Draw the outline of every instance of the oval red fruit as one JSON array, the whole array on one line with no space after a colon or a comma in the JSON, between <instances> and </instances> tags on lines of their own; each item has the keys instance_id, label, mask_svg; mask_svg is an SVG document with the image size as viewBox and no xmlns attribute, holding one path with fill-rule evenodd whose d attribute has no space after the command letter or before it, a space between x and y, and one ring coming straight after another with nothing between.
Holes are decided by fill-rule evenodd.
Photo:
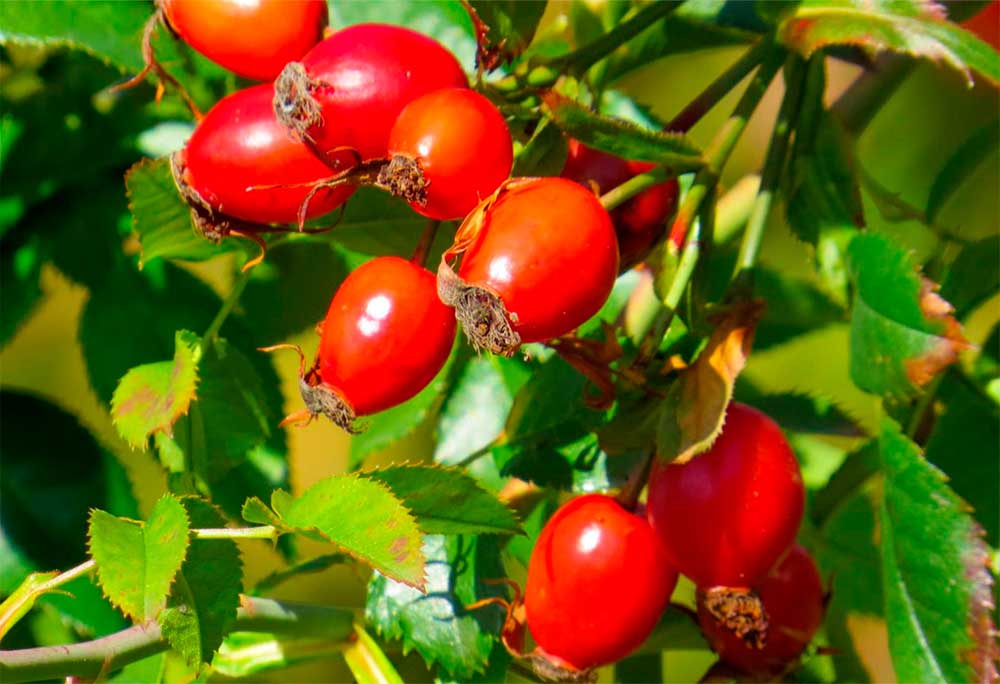
<instances>
[{"instance_id":1,"label":"oval red fruit","mask_svg":"<svg viewBox=\"0 0 1000 684\"><path fill-rule=\"evenodd\" d=\"M677 573L669 564L657 536L644 519L626 510L612 497L593 494L575 498L560 508L546 524L537 540L530 559L525 591L526 618L529 629L540 649L558 664L584 670L619 660L639 646L652 631L669 601L677 581Z\"/></svg>"},{"instance_id":2,"label":"oval red fruit","mask_svg":"<svg viewBox=\"0 0 1000 684\"><path fill-rule=\"evenodd\" d=\"M399 404L415 395L429 383L443 366L449 355L455 335L455 320L452 310L442 304L437 297L435 275L424 268L399 257L389 256L375 258L359 267L348 276L335 293L323 323L318 362L319 376L324 384L335 389L342 399L348 402L357 416L369 415Z\"/></svg>"},{"instance_id":3,"label":"oval red fruit","mask_svg":"<svg viewBox=\"0 0 1000 684\"><path fill-rule=\"evenodd\" d=\"M273 80L287 63L301 57L321 39L323 30L327 23L327 6L325 0L218 0L159 0L170 27L193 48L211 60L241 76L257 80Z\"/></svg>"},{"instance_id":4,"label":"oval red fruit","mask_svg":"<svg viewBox=\"0 0 1000 684\"><path fill-rule=\"evenodd\" d=\"M677 179L671 179L646 190L613 209L610 214L619 242L621 269L626 270L641 262L665 232L667 227L666 220L676 211L679 189ZM568 141L568 155L561 176L593 188L601 195L639 174L654 168L652 163L628 160L587 147L575 139Z\"/></svg>"},{"instance_id":5,"label":"oval red fruit","mask_svg":"<svg viewBox=\"0 0 1000 684\"><path fill-rule=\"evenodd\" d=\"M442 88L467 87L469 81L454 56L434 39L404 27L376 24L361 24L342 29L322 41L301 59L301 65L311 85L309 92L319 106L321 123L308 126L305 132L325 152L347 144L356 149L364 160L386 156L390 130L404 107L422 95Z\"/></svg>"},{"instance_id":6,"label":"oval red fruit","mask_svg":"<svg viewBox=\"0 0 1000 684\"><path fill-rule=\"evenodd\" d=\"M774 677L785 672L806 648L819 628L824 618L826 598L821 577L813 560L804 548L796 544L758 586L757 592L767 612L769 623L767 642L762 649L755 649L721 626L705 607L703 601L698 601L698 617L702 630L713 649L723 661L747 674Z\"/></svg>"},{"instance_id":7,"label":"oval red fruit","mask_svg":"<svg viewBox=\"0 0 1000 684\"><path fill-rule=\"evenodd\" d=\"M232 94L219 101L200 122L179 157L183 182L198 193L214 211L255 223L290 223L296 221L299 209L309 191L309 187L290 187L299 184L308 184L331 176L335 171L319 160L301 143L293 139L275 117L271 104L273 89L270 84L261 84ZM315 217L329 212L344 202L353 192L353 186L344 186L318 192L309 203L308 217ZM347 168L354 160L349 154L339 158ZM279 185L283 187L253 188Z\"/></svg>"},{"instance_id":8,"label":"oval red fruit","mask_svg":"<svg viewBox=\"0 0 1000 684\"><path fill-rule=\"evenodd\" d=\"M702 588L723 587L752 587L763 578L779 557L793 544L803 514L804 490L799 467L794 455L777 424L762 412L733 401L728 408L724 428L710 449L682 465L655 462L649 479L647 505L649 520L662 539L667 553L675 567Z\"/></svg>"},{"instance_id":9,"label":"oval red fruit","mask_svg":"<svg viewBox=\"0 0 1000 684\"><path fill-rule=\"evenodd\" d=\"M618 270L618 249L613 226L607 213L593 193L574 182L560 178L537 178L512 184L485 213L483 229L463 256L458 275L469 284L490 290L501 298L522 343L548 340L570 332L596 313L610 295Z\"/></svg>"},{"instance_id":10,"label":"oval red fruit","mask_svg":"<svg viewBox=\"0 0 1000 684\"><path fill-rule=\"evenodd\" d=\"M441 220L457 219L465 216L484 198L492 194L509 175L513 160L512 142L509 130L502 115L488 99L476 92L465 88L449 88L435 91L421 97L407 105L396 120L389 137L388 155L403 155L417 160L428 185L425 205L412 204L415 210L428 217Z\"/></svg>"}]
</instances>

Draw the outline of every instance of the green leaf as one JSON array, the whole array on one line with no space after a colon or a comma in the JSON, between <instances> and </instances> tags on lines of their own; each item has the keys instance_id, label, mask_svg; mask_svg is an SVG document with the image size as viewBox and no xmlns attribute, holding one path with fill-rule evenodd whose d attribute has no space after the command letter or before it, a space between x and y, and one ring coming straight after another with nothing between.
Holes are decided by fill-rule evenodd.
<instances>
[{"instance_id":1,"label":"green leaf","mask_svg":"<svg viewBox=\"0 0 1000 684\"><path fill-rule=\"evenodd\" d=\"M181 567L166 607L158 618L164 636L173 648L181 654L189 665L209 664L235 620L240 600L239 595L242 584L242 564L236 543L231 539L194 540L190 544L186 559ZM225 520L219 511L206 501L195 497L183 497L181 501L190 518L192 526L199 528L216 528L225 526Z\"/></svg>"},{"instance_id":2,"label":"green leaf","mask_svg":"<svg viewBox=\"0 0 1000 684\"><path fill-rule=\"evenodd\" d=\"M420 531L416 521L400 500L383 485L369 478L343 475L325 478L296 498L272 497L272 508L279 514L282 526L290 530L315 531L346 552L390 577L414 587L423 588L425 583Z\"/></svg>"},{"instance_id":3,"label":"green leaf","mask_svg":"<svg viewBox=\"0 0 1000 684\"><path fill-rule=\"evenodd\" d=\"M97 509L93 510L90 517L89 542L91 554L97 565L98 577L105 594L115 606L133 620L143 621L155 618L165 605L170 588L188 550L189 540L189 520L185 509L177 498L168 494L158 500L145 523L122 519Z\"/></svg>"},{"instance_id":4,"label":"green leaf","mask_svg":"<svg viewBox=\"0 0 1000 684\"><path fill-rule=\"evenodd\" d=\"M468 681L476 674L484 671L493 646L499 633L501 612L493 607L468 613L463 607L481 599L499 594L498 587L487 587L481 580L504 577L496 541L490 537L454 537L428 536L422 549L427 558L427 575L426 594L377 574L370 581L366 606L366 618L384 639L402 639L404 653L416 649L429 665L437 664L443 672L459 681Z\"/></svg>"},{"instance_id":5,"label":"green leaf","mask_svg":"<svg viewBox=\"0 0 1000 684\"><path fill-rule=\"evenodd\" d=\"M995 548L1000 544L1000 497L997 485L1000 480L1000 461L983 446L1000 444L1000 406L993 400L957 372L948 372L936 392L934 405L937 416L926 446L926 459L943 470L948 477L950 487L972 506L976 519L984 527L987 542Z\"/></svg>"},{"instance_id":6,"label":"green leaf","mask_svg":"<svg viewBox=\"0 0 1000 684\"><path fill-rule=\"evenodd\" d=\"M966 140L959 146L937 174L929 192L925 214L929 224L934 224L941 209L955 190L964 183L976 168L991 156L995 156L1000 142L1000 129L992 122L972 132Z\"/></svg>"},{"instance_id":7,"label":"green leaf","mask_svg":"<svg viewBox=\"0 0 1000 684\"><path fill-rule=\"evenodd\" d=\"M944 64L962 73L970 86L974 83L970 70L975 70L995 85L1000 81L1000 56L989 45L947 20L939 6L933 2L865 2L845 0L808 0L799 4L793 15L786 19L778 29L778 36L787 45L807 58L819 50L831 45L854 45L872 53L888 50Z\"/></svg>"},{"instance_id":8,"label":"green leaf","mask_svg":"<svg viewBox=\"0 0 1000 684\"><path fill-rule=\"evenodd\" d=\"M437 430L437 438L434 456L435 461L447 464L456 464L466 457L488 446L501 434L514 402L514 397L531 375L529 367L520 359L507 359L493 354L473 358L463 366L441 410Z\"/></svg>"},{"instance_id":9,"label":"green leaf","mask_svg":"<svg viewBox=\"0 0 1000 684\"><path fill-rule=\"evenodd\" d=\"M353 437L351 441L349 467L353 469L359 466L368 455L388 447L412 433L430 417L439 407L443 395L447 390L453 379L453 375L461 360L467 357L468 351L464 344L457 343L453 348L449 359L431 382L415 396L403 403L365 419L363 432Z\"/></svg>"},{"instance_id":10,"label":"green leaf","mask_svg":"<svg viewBox=\"0 0 1000 684\"><path fill-rule=\"evenodd\" d=\"M962 319L969 315L978 306L997 292L1000 287L1000 261L996 258L1000 251L1000 234L964 246L956 259L949 267L941 285L941 295L955 307L955 317Z\"/></svg>"},{"instance_id":11,"label":"green leaf","mask_svg":"<svg viewBox=\"0 0 1000 684\"><path fill-rule=\"evenodd\" d=\"M479 47L489 52L495 50L499 52L504 61L509 62L524 52L533 39L540 20L545 11L547 3L543 1L525 2L521 0L471 0L471 5L488 28L487 45Z\"/></svg>"},{"instance_id":12,"label":"green leaf","mask_svg":"<svg viewBox=\"0 0 1000 684\"><path fill-rule=\"evenodd\" d=\"M553 121L567 136L578 140L590 147L627 159L653 162L661 164L678 172L698 170L703 164L700 150L682 134L650 131L626 121L602 116L592 112L575 102L551 92L545 97L546 109Z\"/></svg>"},{"instance_id":13,"label":"green leaf","mask_svg":"<svg viewBox=\"0 0 1000 684\"><path fill-rule=\"evenodd\" d=\"M44 256L42 252L43 247L38 240L26 232L12 237L9 233L4 236L0 253L0 278L4 285L0 290L0 345L5 345L15 334L21 325L32 313L41 299L42 293L39 283Z\"/></svg>"},{"instance_id":14,"label":"green leaf","mask_svg":"<svg viewBox=\"0 0 1000 684\"><path fill-rule=\"evenodd\" d=\"M0 595L9 594L31 571L71 567L86 556L87 513L92 508L102 508L118 515L135 515L135 501L122 468L79 423L77 418L47 401L28 394L5 390L0 395L0 461L2 468L0 479Z\"/></svg>"},{"instance_id":15,"label":"green leaf","mask_svg":"<svg viewBox=\"0 0 1000 684\"><path fill-rule=\"evenodd\" d=\"M958 351L967 345L956 322L950 314L950 306L933 292L933 283L920 277L905 250L879 234L861 234L853 239L849 248L849 260L855 291L851 320L850 345L850 373L855 385L868 392L904 398L912 396L938 372L956 359Z\"/></svg>"},{"instance_id":16,"label":"green leaf","mask_svg":"<svg viewBox=\"0 0 1000 684\"><path fill-rule=\"evenodd\" d=\"M345 554L324 554L295 564L283 569L274 571L257 581L248 593L259 596L267 593L289 580L304 574L316 573L324 571L333 566L347 562L350 558ZM258 500L254 500L253 508L265 505Z\"/></svg>"},{"instance_id":17,"label":"green leaf","mask_svg":"<svg viewBox=\"0 0 1000 684\"><path fill-rule=\"evenodd\" d=\"M180 196L173 180L168 159L162 158L154 160L143 160L132 166L126 174L125 180L133 224L141 246L140 267L160 258L193 260L197 261L209 259L225 252L232 243L228 241L215 245L195 232L190 219L190 209Z\"/></svg>"},{"instance_id":18,"label":"green leaf","mask_svg":"<svg viewBox=\"0 0 1000 684\"><path fill-rule=\"evenodd\" d=\"M522 531L516 516L513 511L496 499L494 495L482 488L473 477L458 469L439 466L415 465L395 465L359 473L360 476L375 480L387 486L392 493L401 500L416 518L421 530L427 534L516 534Z\"/></svg>"},{"instance_id":19,"label":"green leaf","mask_svg":"<svg viewBox=\"0 0 1000 684\"><path fill-rule=\"evenodd\" d=\"M266 260L254 268L249 282L239 301L247 319L253 321L258 336L263 339L282 340L309 328L322 319L329 305L331 297L348 273L348 266L343 256L325 242L302 241L282 245L268 251Z\"/></svg>"},{"instance_id":20,"label":"green leaf","mask_svg":"<svg viewBox=\"0 0 1000 684\"><path fill-rule=\"evenodd\" d=\"M153 10L147 3L122 3L109 0L95 0L84 3L67 3L54 0L38 0L30 3L4 3L0 25L0 43L22 43L69 47L83 50L125 71L138 71L144 66L140 49L143 27Z\"/></svg>"},{"instance_id":21,"label":"green leaf","mask_svg":"<svg viewBox=\"0 0 1000 684\"><path fill-rule=\"evenodd\" d=\"M195 393L198 377L198 363L201 356L200 340L195 334L185 331L179 331L176 336L174 360L143 365L131 370L122 378L112 398L112 417L119 434L134 448L144 446L150 434L161 431L170 434L173 424L186 413Z\"/></svg>"},{"instance_id":22,"label":"green leaf","mask_svg":"<svg viewBox=\"0 0 1000 684\"><path fill-rule=\"evenodd\" d=\"M754 276L755 295L761 298L768 304L754 337L754 348L758 351L774 347L801 335L813 332L828 325L845 322L847 317L846 310L836 303L830 296L808 281L789 277L775 270L764 268L756 268Z\"/></svg>"},{"instance_id":23,"label":"green leaf","mask_svg":"<svg viewBox=\"0 0 1000 684\"><path fill-rule=\"evenodd\" d=\"M734 399L754 406L775 420L784 430L807 433L853 437L863 436L864 432L856 421L834 402L828 398L793 392L765 393L747 382L738 382L734 391Z\"/></svg>"},{"instance_id":24,"label":"green leaf","mask_svg":"<svg viewBox=\"0 0 1000 684\"><path fill-rule=\"evenodd\" d=\"M568 152L567 140L560 129L548 119L544 119L538 126L532 136L517 154L511 174L512 177L549 176L559 175L564 167Z\"/></svg>"},{"instance_id":25,"label":"green leaf","mask_svg":"<svg viewBox=\"0 0 1000 684\"><path fill-rule=\"evenodd\" d=\"M62 622L73 628L74 632L90 638L106 636L126 628L128 625L121 615L102 594L96 579L91 574L83 577L79 577L61 586L59 591L41 597L38 602L40 606L53 609L59 616Z\"/></svg>"},{"instance_id":26,"label":"green leaf","mask_svg":"<svg viewBox=\"0 0 1000 684\"><path fill-rule=\"evenodd\" d=\"M981 528L966 514L966 504L946 486L944 476L921 456L920 449L901 433L898 425L887 418L883 423L879 445L885 479L885 492L880 514L886 616L893 666L900 681L948 682L965 681L988 681L996 676L996 662L991 656L996 646L992 632L992 580L987 569L987 550L981 539Z\"/></svg>"}]
</instances>

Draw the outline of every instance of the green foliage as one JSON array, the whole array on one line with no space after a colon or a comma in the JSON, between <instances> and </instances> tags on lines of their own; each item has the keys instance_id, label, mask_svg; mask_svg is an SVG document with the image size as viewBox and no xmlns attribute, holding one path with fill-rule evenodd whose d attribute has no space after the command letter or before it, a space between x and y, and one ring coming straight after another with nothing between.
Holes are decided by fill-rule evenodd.
<instances>
[{"instance_id":1,"label":"green foliage","mask_svg":"<svg viewBox=\"0 0 1000 684\"><path fill-rule=\"evenodd\" d=\"M98 576L106 597L127 616L139 621L154 619L166 605L172 583L188 552L190 523L187 512L179 500L171 495L163 495L154 507L145 523L119 518L100 510L93 510L90 517L89 549L97 565Z\"/></svg>"},{"instance_id":2,"label":"green foliage","mask_svg":"<svg viewBox=\"0 0 1000 684\"><path fill-rule=\"evenodd\" d=\"M980 164L991 155L995 155L1000 144L1000 131L992 122L976 130L959 146L938 173L929 192L925 213L929 223L933 223L948 197L959 187Z\"/></svg>"},{"instance_id":3,"label":"green foliage","mask_svg":"<svg viewBox=\"0 0 1000 684\"><path fill-rule=\"evenodd\" d=\"M436 466L398 465L360 473L360 475L377 481L388 487L397 498L401 499L417 520L421 530L427 534L515 534L521 531L515 514L479 485L472 477L457 469Z\"/></svg>"},{"instance_id":4,"label":"green foliage","mask_svg":"<svg viewBox=\"0 0 1000 684\"><path fill-rule=\"evenodd\" d=\"M209 664L235 619L242 580L242 564L236 544L231 540L203 540L194 539L190 543L186 558L177 575L166 607L158 617L164 635L172 647L183 656L189 665ZM187 512L192 526L198 528L219 528L226 522L220 512L204 500L194 497L183 497L180 501Z\"/></svg>"},{"instance_id":5,"label":"green foliage","mask_svg":"<svg viewBox=\"0 0 1000 684\"><path fill-rule=\"evenodd\" d=\"M879 448L885 476L885 494L879 514L887 626L894 669L901 680L948 681L970 681L982 678L993 665L988 655L994 637L989 630L992 579L986 567L987 552L977 525L967 515L965 503L947 487L943 475L923 459L918 447L901 433L897 424L886 420L879 438ZM970 653L983 654L968 658Z\"/></svg>"},{"instance_id":6,"label":"green foliage","mask_svg":"<svg viewBox=\"0 0 1000 684\"><path fill-rule=\"evenodd\" d=\"M422 549L427 560L425 593L376 573L369 585L365 615L383 637L402 640L404 652L416 649L429 664L437 664L443 672L459 681L468 681L486 668L495 644L500 624L497 608L488 608L468 613L464 607L480 599L497 595L497 588L483 585L482 579L504 576L496 543L492 537L428 536Z\"/></svg>"},{"instance_id":7,"label":"green foliage","mask_svg":"<svg viewBox=\"0 0 1000 684\"><path fill-rule=\"evenodd\" d=\"M480 18L489 29L487 38L490 48L498 49L505 58L509 60L521 54L532 41L546 7L545 2L521 2L517 0L486 1L482 0L473 0L469 3L475 10Z\"/></svg>"}]
</instances>

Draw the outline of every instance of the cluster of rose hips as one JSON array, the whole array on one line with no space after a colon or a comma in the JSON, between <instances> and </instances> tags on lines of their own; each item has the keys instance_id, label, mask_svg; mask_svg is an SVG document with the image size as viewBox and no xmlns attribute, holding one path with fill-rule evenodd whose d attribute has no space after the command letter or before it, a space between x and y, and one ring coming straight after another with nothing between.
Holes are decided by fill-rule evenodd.
<instances>
[{"instance_id":1,"label":"cluster of rose hips","mask_svg":"<svg viewBox=\"0 0 1000 684\"><path fill-rule=\"evenodd\" d=\"M402 27L367 23L324 34L323 0L295 3L259 1L255 36L268 35L240 54L232 42L209 40L221 32L239 32L249 26L247 3L221 2L211 6L197 0L161 0L162 17L172 30L208 57L244 75L275 80L236 92L219 101L199 122L186 147L171 158L174 177L200 232L212 240L234 235L262 241L258 235L330 213L345 203L358 185L374 185L406 199L415 211L433 220L464 220L435 277L419 258L376 257L351 273L334 295L323 323L317 361L301 370L305 409L289 419L306 421L322 413L350 431L356 418L387 409L416 395L440 371L452 347L457 319L475 347L510 356L524 343L547 341L569 333L596 313L608 297L621 267L632 267L654 246L677 202L677 183L673 179L647 190L608 214L596 196L652 167L605 154L570 140L564 177L510 178L514 146L505 118L492 102L471 88L456 58L435 40ZM219 43L233 50L216 52Z\"/></svg>"},{"instance_id":2,"label":"cluster of rose hips","mask_svg":"<svg viewBox=\"0 0 1000 684\"><path fill-rule=\"evenodd\" d=\"M649 637L670 600L680 571L697 585L697 618L705 636L722 661L744 675L777 677L792 667L821 625L827 600L815 561L794 542L804 507L804 491L798 464L779 427L769 417L748 406L735 402L729 404L724 429L708 451L683 464L653 462L644 514L630 511L613 497L595 494L576 497L560 508L544 526L530 558L524 598L524 618L537 646L531 656L572 672L582 672L626 657Z\"/></svg>"},{"instance_id":3,"label":"cluster of rose hips","mask_svg":"<svg viewBox=\"0 0 1000 684\"><path fill-rule=\"evenodd\" d=\"M673 179L647 190L608 214L597 196L652 167L592 150L571 139L562 177L512 178L512 136L498 107L472 89L455 57L434 40L402 27L368 24L326 32L326 2L161 0L159 18L202 54L241 75L270 82L240 90L219 101L201 120L186 146L171 159L175 179L199 230L209 238L262 233L329 214L346 202L358 185L375 185L405 198L415 211L435 221L464 219L435 276L418 257L378 256L352 272L335 293L323 323L316 361L300 370L304 410L290 419L325 415L350 431L356 418L385 410L414 396L441 370L453 345L457 319L474 346L508 356L527 342L545 342L572 332L602 307L619 272L638 263L663 236L667 218L676 208L677 184ZM653 464L645 515L638 515L607 495L580 496L564 506L545 525L531 556L523 605L526 623L538 646L531 656L555 668L578 672L621 659L647 639L670 600L680 571L698 585L698 616L706 636L724 661L747 673L778 674L800 655L823 619L824 594L816 565L794 541L805 499L797 463L777 424L753 409L733 403L724 430L709 451L686 464ZM505 628L504 640L512 650L524 652L517 628ZM256 36L252 42L217 40L224 34Z\"/></svg>"}]
</instances>

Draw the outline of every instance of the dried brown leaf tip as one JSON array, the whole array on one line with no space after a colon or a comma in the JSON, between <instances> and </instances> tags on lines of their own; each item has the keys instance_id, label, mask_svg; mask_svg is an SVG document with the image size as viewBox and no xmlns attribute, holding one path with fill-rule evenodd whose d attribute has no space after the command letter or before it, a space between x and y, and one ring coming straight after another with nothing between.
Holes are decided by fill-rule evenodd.
<instances>
[{"instance_id":1,"label":"dried brown leaf tip","mask_svg":"<svg viewBox=\"0 0 1000 684\"><path fill-rule=\"evenodd\" d=\"M921 311L928 320L940 324L942 331L934 345L921 355L904 361L907 375L910 381L918 387L926 384L942 370L957 360L959 352L973 347L964 336L960 323L955 319L953 306L938 294L939 285L926 277L922 277L919 304Z\"/></svg>"}]
</instances>

